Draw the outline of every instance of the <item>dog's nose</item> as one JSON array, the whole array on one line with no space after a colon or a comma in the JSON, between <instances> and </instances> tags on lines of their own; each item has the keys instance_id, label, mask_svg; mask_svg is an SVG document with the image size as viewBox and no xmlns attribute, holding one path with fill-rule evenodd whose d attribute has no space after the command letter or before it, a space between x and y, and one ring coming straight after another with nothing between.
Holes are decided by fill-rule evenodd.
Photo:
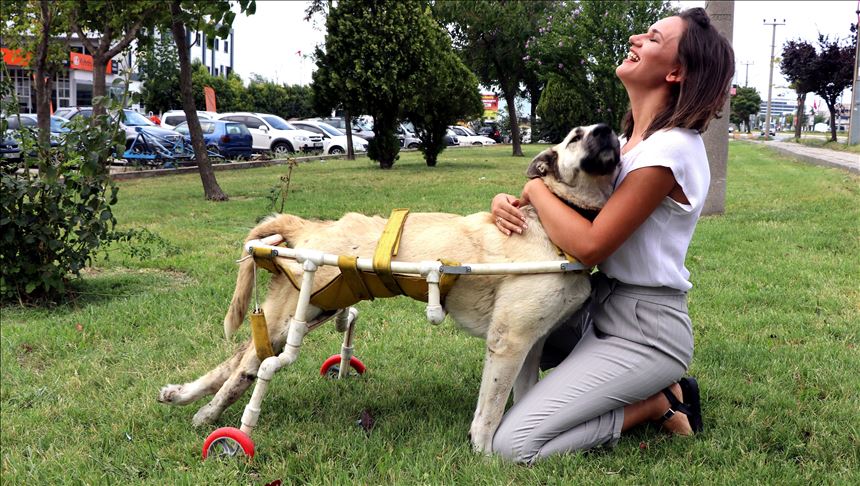
<instances>
[{"instance_id":1,"label":"dog's nose","mask_svg":"<svg viewBox=\"0 0 860 486\"><path fill-rule=\"evenodd\" d=\"M603 137L608 135L612 133L612 130L609 125L605 124L597 124L591 133L596 137Z\"/></svg>"}]
</instances>

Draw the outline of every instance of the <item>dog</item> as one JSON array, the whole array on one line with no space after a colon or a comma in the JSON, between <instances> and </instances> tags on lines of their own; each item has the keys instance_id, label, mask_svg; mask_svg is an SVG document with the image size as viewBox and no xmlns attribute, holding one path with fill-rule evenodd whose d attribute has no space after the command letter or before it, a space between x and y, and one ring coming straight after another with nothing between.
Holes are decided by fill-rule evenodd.
<instances>
[{"instance_id":1,"label":"dog","mask_svg":"<svg viewBox=\"0 0 860 486\"><path fill-rule=\"evenodd\" d=\"M542 274L474 275L460 277L448 293L443 306L454 321L468 333L486 339L485 361L476 409L469 431L474 450L490 454L493 438L513 388L514 402L537 382L541 350L545 336L578 309L590 294L590 282L586 271ZM473 263L559 261L559 252L547 236L533 208L524 206L529 228L520 235L507 236L498 230L490 213L483 212L464 216L440 213L413 213L407 217L395 261L422 261L446 258ZM554 194L584 214L597 212L610 196L619 165L620 151L618 138L606 124L574 128L562 142L538 154L526 169L528 178L541 178ZM371 256L387 220L349 212L337 221L311 221L283 213L263 221L248 234L247 241L278 234L292 247L308 248L339 255ZM195 381L180 385L167 385L160 390L158 401L179 406L214 393L213 399L193 416L194 425L213 424L227 407L236 401L254 381L261 363L250 341L228 360ZM284 275L275 273L271 279L263 309L268 321L269 335L276 353L284 347L290 320L299 294ZM241 263L237 284L224 324L228 337L243 323L254 283L254 260L246 259ZM340 270L334 266L320 266L315 281L320 286L334 278ZM287 267L298 277L302 267L291 260ZM311 305L307 321L323 312Z\"/></svg>"}]
</instances>

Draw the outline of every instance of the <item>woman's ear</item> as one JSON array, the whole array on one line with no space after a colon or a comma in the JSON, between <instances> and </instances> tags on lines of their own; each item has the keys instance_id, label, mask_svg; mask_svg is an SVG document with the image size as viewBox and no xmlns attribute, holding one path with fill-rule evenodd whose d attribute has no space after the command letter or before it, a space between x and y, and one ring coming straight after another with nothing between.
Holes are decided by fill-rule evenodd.
<instances>
[{"instance_id":1,"label":"woman's ear","mask_svg":"<svg viewBox=\"0 0 860 486\"><path fill-rule=\"evenodd\" d=\"M668 73L666 77L666 81L670 83L680 83L684 78L680 66L677 67Z\"/></svg>"}]
</instances>

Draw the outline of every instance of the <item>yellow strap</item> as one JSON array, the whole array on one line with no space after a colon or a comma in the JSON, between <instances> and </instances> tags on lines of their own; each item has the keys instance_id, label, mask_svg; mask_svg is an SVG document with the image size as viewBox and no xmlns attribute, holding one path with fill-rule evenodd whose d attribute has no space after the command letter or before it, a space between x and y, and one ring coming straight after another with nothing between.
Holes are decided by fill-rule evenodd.
<instances>
[{"instance_id":1,"label":"yellow strap","mask_svg":"<svg viewBox=\"0 0 860 486\"><path fill-rule=\"evenodd\" d=\"M280 269L275 264L273 260L274 257L272 251L264 248L254 247L253 250L253 257L255 262L258 267L265 269L274 274L280 273Z\"/></svg>"},{"instance_id":2,"label":"yellow strap","mask_svg":"<svg viewBox=\"0 0 860 486\"><path fill-rule=\"evenodd\" d=\"M580 263L576 258L562 250L561 248L556 245L554 245L557 251L557 255L565 257L569 263Z\"/></svg>"},{"instance_id":3,"label":"yellow strap","mask_svg":"<svg viewBox=\"0 0 860 486\"><path fill-rule=\"evenodd\" d=\"M252 336L257 356L261 361L271 356L274 356L274 351L272 347L268 333L267 324L262 310L258 309L253 311L250 317Z\"/></svg>"},{"instance_id":4,"label":"yellow strap","mask_svg":"<svg viewBox=\"0 0 860 486\"><path fill-rule=\"evenodd\" d=\"M358 257L352 256L344 256L342 255L338 257L338 266L341 271L342 277L354 296L359 300L373 300L373 296L368 289L357 266Z\"/></svg>"},{"instance_id":5,"label":"yellow strap","mask_svg":"<svg viewBox=\"0 0 860 486\"><path fill-rule=\"evenodd\" d=\"M408 214L409 209L394 209L391 214L379 240L373 258L373 265L374 271L378 276L387 289L396 294L402 294L402 291L393 276L391 270L391 257L397 254L405 220Z\"/></svg>"}]
</instances>

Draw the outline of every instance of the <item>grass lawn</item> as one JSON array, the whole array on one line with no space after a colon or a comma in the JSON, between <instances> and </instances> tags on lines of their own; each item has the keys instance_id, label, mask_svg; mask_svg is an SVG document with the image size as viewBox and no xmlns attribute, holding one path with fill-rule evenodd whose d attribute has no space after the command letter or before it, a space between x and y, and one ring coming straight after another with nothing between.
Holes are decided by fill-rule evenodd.
<instances>
[{"instance_id":1,"label":"grass lawn","mask_svg":"<svg viewBox=\"0 0 860 486\"><path fill-rule=\"evenodd\" d=\"M860 184L844 171L800 164L754 144L731 142L725 215L702 218L687 258L695 286L689 298L697 345L691 373L699 378L703 393L706 432L692 438L671 438L648 426L624 436L615 449L553 458L528 468L473 454L466 436L477 397L483 357L482 342L459 333L448 319L436 328L424 321L423 304L402 298L360 303L355 352L370 368L363 378L334 382L320 378L317 370L323 360L340 349L341 335L328 325L308 335L297 363L275 376L254 435L258 452L253 462L200 461L200 447L214 427L195 429L189 422L198 405L172 408L155 402L160 386L194 379L228 357L237 344L224 341L221 322L232 294L241 240L258 219L269 212L267 195L287 168L277 167L216 173L222 187L232 199L224 204L204 202L198 175L123 181L116 214L123 227L150 228L180 250L177 254L156 253L141 263L117 249L84 274L72 302L51 309L2 307L2 388L0 398L3 484L264 484L280 478L287 484L779 484L860 484L860 258ZM529 159L542 147L526 145L527 158L510 158L510 146L446 150L436 168L425 167L418 153L403 154L392 171L379 171L367 160L305 163L294 170L286 210L306 217L336 218L349 210L386 215L395 207L466 214L487 209L494 193L518 191ZM223 415L217 426L237 426L249 393ZM364 409L371 411L377 423L369 436L355 423ZM245 324L239 338L250 334Z\"/></svg>"}]
</instances>

